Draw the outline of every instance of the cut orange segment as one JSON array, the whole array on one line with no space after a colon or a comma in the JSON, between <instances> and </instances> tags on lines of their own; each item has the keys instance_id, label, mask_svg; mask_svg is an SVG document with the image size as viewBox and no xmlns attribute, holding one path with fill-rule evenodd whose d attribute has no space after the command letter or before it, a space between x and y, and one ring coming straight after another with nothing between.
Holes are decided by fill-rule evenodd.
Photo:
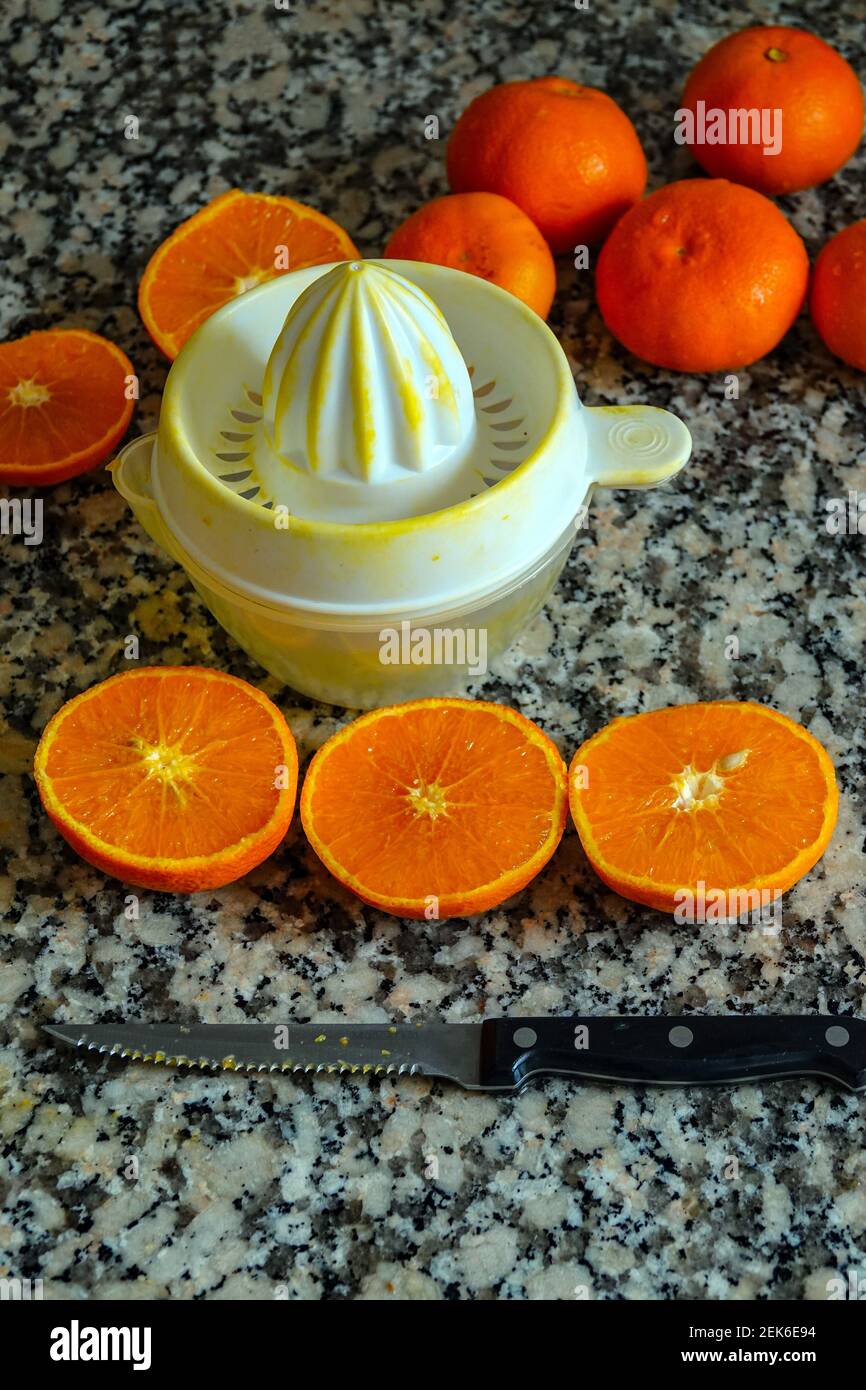
<instances>
[{"instance_id":1,"label":"cut orange segment","mask_svg":"<svg viewBox=\"0 0 866 1390\"><path fill-rule=\"evenodd\" d=\"M178 227L154 252L139 283L139 312L154 343L172 361L188 338L212 313L238 295L276 276L312 265L353 258L360 254L348 235L338 224L314 209L287 197L244 193L235 189L219 196Z\"/></svg>"},{"instance_id":2,"label":"cut orange segment","mask_svg":"<svg viewBox=\"0 0 866 1390\"><path fill-rule=\"evenodd\" d=\"M823 746L801 726L774 710L756 703L723 701L685 705L617 719L585 742L575 755L569 771L569 793L572 816L589 861L602 880L625 897L671 913L686 905L688 897L721 903L720 894L744 912L761 906L753 894L783 892L797 882L819 860L829 841L837 818L838 792L833 764Z\"/></svg>"},{"instance_id":3,"label":"cut orange segment","mask_svg":"<svg viewBox=\"0 0 866 1390\"><path fill-rule=\"evenodd\" d=\"M369 712L333 736L312 758L300 798L302 823L315 852L330 872L364 901L400 917L433 919L476 914L494 907L526 885L549 860L562 836L567 811L565 767L555 746L531 721L512 709L490 702L435 697Z\"/></svg>"},{"instance_id":4,"label":"cut orange segment","mask_svg":"<svg viewBox=\"0 0 866 1390\"><path fill-rule=\"evenodd\" d=\"M134 368L123 352L107 339L82 329L59 329L31 333L25 337L0 344L0 482L16 486L54 484L94 468L108 456L128 429L134 406Z\"/></svg>"},{"instance_id":5,"label":"cut orange segment","mask_svg":"<svg viewBox=\"0 0 866 1390\"><path fill-rule=\"evenodd\" d=\"M35 755L35 776L42 804L62 836L89 864L127 883L165 891L192 892L217 888L238 878L262 862L279 845L290 823L295 803L298 761L294 739L280 711L260 690L230 675L201 667L145 667L107 679L67 702L46 726Z\"/></svg>"}]
</instances>

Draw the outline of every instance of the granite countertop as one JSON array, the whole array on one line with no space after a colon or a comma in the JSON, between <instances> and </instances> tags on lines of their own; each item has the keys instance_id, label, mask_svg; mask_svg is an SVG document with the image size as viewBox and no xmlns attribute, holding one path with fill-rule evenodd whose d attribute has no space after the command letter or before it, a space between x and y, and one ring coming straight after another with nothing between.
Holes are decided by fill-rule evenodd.
<instances>
[{"instance_id":1,"label":"granite countertop","mask_svg":"<svg viewBox=\"0 0 866 1390\"><path fill-rule=\"evenodd\" d=\"M866 1131L862 1101L814 1080L692 1092L542 1083L513 1098L471 1095L428 1081L216 1077L94 1061L49 1047L39 1025L52 1019L321 1020L477 1019L480 1013L861 1011L864 988L863 803L864 537L827 534L825 500L865 488L863 380L826 354L804 316L773 355L739 375L739 399L726 399L723 379L674 375L639 364L603 332L587 275L563 262L553 318L587 403L647 401L681 413L694 433L694 461L675 483L652 493L599 493L553 601L475 693L511 703L543 726L566 756L612 716L707 697L765 700L806 724L830 749L843 793L838 829L822 862L785 900L782 931L683 927L608 893L590 871L572 830L541 877L503 908L471 921L407 923L368 909L328 879L295 823L280 852L238 885L191 899L142 892L139 920L126 920L124 887L78 861L43 816L29 771L37 735L64 699L124 668L123 639L138 634L143 662L212 664L260 684L282 707L306 756L348 717L266 679L210 618L181 572L149 542L101 471L46 494L43 544L2 536L0 1055L0 1273L43 1278L46 1298L421 1299L824 1298L831 1275L866 1269ZM2 13L0 303L4 336L64 323L103 332L126 348L143 380L134 433L155 426L166 369L136 316L136 282L152 249L176 223L228 186L290 194L336 217L369 255L421 200L445 191L444 142L456 114L490 82L557 71L610 91L638 125L655 186L695 170L672 136L676 95L688 69L715 39L750 22L803 19L776 3L617 5L382 3L176 5L145 0L9 0ZM864 215L864 149L832 183L782 202L813 254L833 231ZM862 6L853 0L818 0L807 22L866 73ZM442 140L423 138L429 113L440 116ZM139 116L139 140L124 138L125 116Z\"/></svg>"}]
</instances>

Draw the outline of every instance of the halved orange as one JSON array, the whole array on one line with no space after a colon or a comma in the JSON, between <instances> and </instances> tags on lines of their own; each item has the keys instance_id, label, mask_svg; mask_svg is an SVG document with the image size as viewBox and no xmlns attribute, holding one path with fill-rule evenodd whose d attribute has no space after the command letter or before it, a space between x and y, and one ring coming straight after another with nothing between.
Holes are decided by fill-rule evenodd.
<instances>
[{"instance_id":1,"label":"halved orange","mask_svg":"<svg viewBox=\"0 0 866 1390\"><path fill-rule=\"evenodd\" d=\"M18 486L54 484L95 467L109 455L128 429L134 406L134 368L124 353L110 341L84 329L62 329L34 332L22 338L0 344L0 482Z\"/></svg>"},{"instance_id":2,"label":"halved orange","mask_svg":"<svg viewBox=\"0 0 866 1390\"><path fill-rule=\"evenodd\" d=\"M35 755L35 779L44 808L63 837L89 864L128 883L164 891L193 892L216 888L237 879L264 860L284 838L294 810L298 765L295 741L281 713L263 693L236 677L201 667L144 667L109 678L70 700L53 717L44 730Z\"/></svg>"},{"instance_id":3,"label":"halved orange","mask_svg":"<svg viewBox=\"0 0 866 1390\"><path fill-rule=\"evenodd\" d=\"M301 820L312 847L329 872L365 901L400 917L433 919L475 914L494 907L526 885L550 859L562 835L566 816L565 767L555 746L531 721L512 709L492 703L453 698L431 698L369 712L340 731L319 748L308 769L301 796Z\"/></svg>"},{"instance_id":4,"label":"halved orange","mask_svg":"<svg viewBox=\"0 0 866 1390\"><path fill-rule=\"evenodd\" d=\"M213 312L238 295L276 276L312 265L353 258L360 254L346 232L334 221L310 207L287 197L244 192L235 189L218 196L182 224L158 247L146 267L139 286L138 307L148 333L165 356L173 360L187 339Z\"/></svg>"},{"instance_id":5,"label":"halved orange","mask_svg":"<svg viewBox=\"0 0 866 1390\"><path fill-rule=\"evenodd\" d=\"M671 913L684 903L683 894L724 894L746 906L748 894L784 892L816 864L829 842L837 818L838 792L833 764L823 746L799 724L770 708L751 702L720 701L683 705L616 719L581 745L568 771L571 812L587 857L602 880L625 897Z\"/></svg>"}]
</instances>

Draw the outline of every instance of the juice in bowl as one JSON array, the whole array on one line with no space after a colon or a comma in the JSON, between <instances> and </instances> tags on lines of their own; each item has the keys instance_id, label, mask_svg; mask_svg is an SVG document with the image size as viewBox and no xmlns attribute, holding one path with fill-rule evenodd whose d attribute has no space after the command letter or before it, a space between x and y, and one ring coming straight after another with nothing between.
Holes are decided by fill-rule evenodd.
<instances>
[{"instance_id":1,"label":"juice in bowl","mask_svg":"<svg viewBox=\"0 0 866 1390\"><path fill-rule=\"evenodd\" d=\"M499 287L463 272L423 262L355 260L293 271L235 299L210 317L184 346L169 373L158 430L128 445L112 465L115 484L149 534L181 564L217 621L267 670L302 693L330 703L366 708L461 688L530 623L557 581L594 487L650 487L674 475L686 463L692 443L684 423L666 411L646 406L584 408L566 358L554 335L531 309Z\"/></svg>"}]
</instances>

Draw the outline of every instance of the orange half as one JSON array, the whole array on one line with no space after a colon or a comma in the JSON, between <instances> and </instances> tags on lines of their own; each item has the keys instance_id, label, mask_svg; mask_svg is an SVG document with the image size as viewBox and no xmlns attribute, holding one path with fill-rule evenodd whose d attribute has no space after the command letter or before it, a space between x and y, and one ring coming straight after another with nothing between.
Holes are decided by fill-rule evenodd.
<instances>
[{"instance_id":1,"label":"orange half","mask_svg":"<svg viewBox=\"0 0 866 1390\"><path fill-rule=\"evenodd\" d=\"M301 793L301 820L313 848L329 872L365 901L399 917L435 919L476 914L494 907L526 885L550 859L562 835L567 811L565 767L555 745L530 721L512 709L492 703L436 697L369 712L333 736L315 753Z\"/></svg>"},{"instance_id":2,"label":"orange half","mask_svg":"<svg viewBox=\"0 0 866 1390\"><path fill-rule=\"evenodd\" d=\"M238 295L277 276L312 265L354 258L360 253L345 231L328 217L288 197L244 193L235 189L220 195L183 223L158 247L146 267L139 286L138 307L148 333L165 356L173 360L187 339L212 313Z\"/></svg>"},{"instance_id":3,"label":"orange half","mask_svg":"<svg viewBox=\"0 0 866 1390\"><path fill-rule=\"evenodd\" d=\"M280 711L260 690L230 675L200 667L145 667L107 679L67 702L46 726L35 755L35 777L43 806L61 835L83 858L103 872L142 887L179 892L210 890L235 880L263 861L283 839L294 811L298 765L295 741Z\"/></svg>"},{"instance_id":4,"label":"orange half","mask_svg":"<svg viewBox=\"0 0 866 1390\"><path fill-rule=\"evenodd\" d=\"M16 486L55 484L91 469L107 458L129 427L136 395L134 369L126 355L110 341L86 330L60 329L37 332L0 344L0 482Z\"/></svg>"},{"instance_id":5,"label":"orange half","mask_svg":"<svg viewBox=\"0 0 866 1390\"><path fill-rule=\"evenodd\" d=\"M603 881L624 897L673 913L682 905L684 894L703 895L786 891L816 864L830 840L837 816L838 794L834 766L822 745L798 723L758 703L721 701L683 705L614 720L582 745L568 770L571 813L589 861Z\"/></svg>"}]
</instances>

